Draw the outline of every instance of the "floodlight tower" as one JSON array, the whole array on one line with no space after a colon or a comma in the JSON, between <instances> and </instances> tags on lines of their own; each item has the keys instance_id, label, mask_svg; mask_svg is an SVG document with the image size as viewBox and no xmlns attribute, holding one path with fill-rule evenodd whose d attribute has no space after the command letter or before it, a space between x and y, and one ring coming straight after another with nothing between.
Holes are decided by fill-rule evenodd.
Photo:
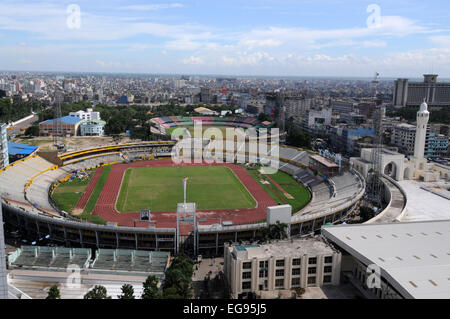
<instances>
[{"instance_id":1,"label":"floodlight tower","mask_svg":"<svg viewBox=\"0 0 450 319\"><path fill-rule=\"evenodd\" d=\"M63 134L61 118L62 117L61 110L61 103L63 99L63 92L59 91L56 91L55 94L54 114L53 127L52 133L53 137L53 143L56 148L59 149L64 142L64 138Z\"/></svg>"},{"instance_id":2,"label":"floodlight tower","mask_svg":"<svg viewBox=\"0 0 450 319\"><path fill-rule=\"evenodd\" d=\"M186 197L187 189L187 182L188 178L186 177L182 179L184 192L184 202L178 204L177 208L176 219L177 219L176 224L176 253L180 252L181 243L180 228L180 222L186 222L193 223L194 241L194 255L196 256L198 252L198 234L196 212L196 207L195 203L187 203L187 195ZM187 217L187 214L192 214L192 216Z\"/></svg>"}]
</instances>

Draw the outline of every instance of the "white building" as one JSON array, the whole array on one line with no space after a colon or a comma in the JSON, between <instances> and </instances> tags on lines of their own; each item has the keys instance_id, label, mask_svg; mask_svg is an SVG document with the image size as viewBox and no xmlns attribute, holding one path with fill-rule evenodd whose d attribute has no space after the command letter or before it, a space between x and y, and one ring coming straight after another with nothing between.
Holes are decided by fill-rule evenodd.
<instances>
[{"instance_id":1,"label":"white building","mask_svg":"<svg viewBox=\"0 0 450 319\"><path fill-rule=\"evenodd\" d=\"M224 254L224 272L231 290L233 298L237 298L241 295L247 293L258 293L262 291L269 291L291 289L302 287L318 287L324 285L338 285L340 280L340 271L341 253L334 249L323 240L315 239L300 240L296 239L261 245L225 245Z\"/></svg>"},{"instance_id":2,"label":"white building","mask_svg":"<svg viewBox=\"0 0 450 319\"><path fill-rule=\"evenodd\" d=\"M405 123L394 125L393 129L393 133L391 137L391 143L397 147L401 153L406 155L410 155L414 154L415 139L416 133L416 127L413 125Z\"/></svg>"},{"instance_id":3,"label":"white building","mask_svg":"<svg viewBox=\"0 0 450 319\"><path fill-rule=\"evenodd\" d=\"M103 136L104 134L104 127L106 124L106 122L102 120L87 120L80 125L80 132L81 136Z\"/></svg>"},{"instance_id":4,"label":"white building","mask_svg":"<svg viewBox=\"0 0 450 319\"><path fill-rule=\"evenodd\" d=\"M419 179L426 182L437 181L442 174L443 169L434 163L429 163L424 156L428 119L429 121L429 113L427 103L423 102L417 114L417 122L414 146L414 156L409 160L402 154L385 149L382 149L380 156L380 173L390 176L398 181L414 179ZM354 157L350 158L350 163L354 168L362 173L366 177L369 171L373 166L373 158L372 154L375 149L361 149L361 157Z\"/></svg>"},{"instance_id":5,"label":"white building","mask_svg":"<svg viewBox=\"0 0 450 319\"><path fill-rule=\"evenodd\" d=\"M77 117L77 118L85 120L100 120L100 112L93 112L93 109L89 108L88 108L86 112L81 110L80 110L76 112L70 112L69 115L73 117Z\"/></svg>"},{"instance_id":6,"label":"white building","mask_svg":"<svg viewBox=\"0 0 450 319\"><path fill-rule=\"evenodd\" d=\"M7 138L7 124L3 123L0 123L0 169L4 168L5 166L9 165L8 141Z\"/></svg>"},{"instance_id":7,"label":"white building","mask_svg":"<svg viewBox=\"0 0 450 319\"><path fill-rule=\"evenodd\" d=\"M311 128L313 127L316 128L321 128L325 126L331 125L332 109L330 108L323 108L319 110L314 109L310 109L307 113L307 117L305 117L305 121L304 125Z\"/></svg>"}]
</instances>

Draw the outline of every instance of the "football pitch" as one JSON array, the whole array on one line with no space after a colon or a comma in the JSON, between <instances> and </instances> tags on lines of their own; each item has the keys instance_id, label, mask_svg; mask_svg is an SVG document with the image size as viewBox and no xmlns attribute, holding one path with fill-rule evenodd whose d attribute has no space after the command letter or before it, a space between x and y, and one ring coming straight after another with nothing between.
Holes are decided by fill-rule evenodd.
<instances>
[{"instance_id":1,"label":"football pitch","mask_svg":"<svg viewBox=\"0 0 450 319\"><path fill-rule=\"evenodd\" d=\"M125 171L120 192L116 204L116 208L120 213L137 212L143 209L149 209L153 212L176 211L177 204L184 201L182 178L188 177L187 186L187 202L195 202L198 210L244 209L255 208L257 203L231 169L223 166L188 166L184 167L140 167L130 168Z\"/></svg>"}]
</instances>

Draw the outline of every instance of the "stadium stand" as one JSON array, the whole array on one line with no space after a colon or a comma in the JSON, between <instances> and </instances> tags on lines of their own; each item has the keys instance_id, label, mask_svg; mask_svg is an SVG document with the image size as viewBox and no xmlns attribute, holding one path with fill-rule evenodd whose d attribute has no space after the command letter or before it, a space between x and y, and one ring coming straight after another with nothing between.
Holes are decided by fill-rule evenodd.
<instances>
[{"instance_id":1,"label":"stadium stand","mask_svg":"<svg viewBox=\"0 0 450 319\"><path fill-rule=\"evenodd\" d=\"M24 269L47 270L65 271L70 264L78 267L81 269L87 269L89 265L89 261L91 257L91 249L57 247L35 246L23 246L8 256L8 264L10 269Z\"/></svg>"},{"instance_id":2,"label":"stadium stand","mask_svg":"<svg viewBox=\"0 0 450 319\"><path fill-rule=\"evenodd\" d=\"M111 249L99 249L96 253L96 259L91 263L91 268L100 271L116 271L127 272L150 273L162 276L164 274L170 258L170 253L166 252L119 249L115 250Z\"/></svg>"}]
</instances>

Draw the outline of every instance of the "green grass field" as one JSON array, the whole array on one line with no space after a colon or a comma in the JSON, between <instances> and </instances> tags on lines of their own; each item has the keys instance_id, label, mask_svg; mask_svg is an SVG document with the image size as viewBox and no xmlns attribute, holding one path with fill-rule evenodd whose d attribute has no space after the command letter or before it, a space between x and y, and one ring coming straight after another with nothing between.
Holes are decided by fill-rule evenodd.
<instances>
[{"instance_id":1,"label":"green grass field","mask_svg":"<svg viewBox=\"0 0 450 319\"><path fill-rule=\"evenodd\" d=\"M285 172L279 171L274 174L267 175L272 179L280 186L281 186L286 193L290 194L294 198L286 198L282 191L277 188L273 183L264 176L260 174L257 170L253 169L246 169L249 173L278 204L290 204L292 207L292 212L295 213L307 205L311 198L311 194L309 192L302 184L298 182L291 176ZM262 179L270 184L265 184L261 183L261 179Z\"/></svg>"},{"instance_id":2,"label":"green grass field","mask_svg":"<svg viewBox=\"0 0 450 319\"><path fill-rule=\"evenodd\" d=\"M140 167L126 169L119 197L116 204L116 209L120 212L136 212L142 209L149 209L153 212L166 211L175 211L177 203L183 202L183 191L182 178L188 177L187 188L187 202L196 202L198 210L215 209L243 209L256 207L256 202L230 168L220 166L201 166L197 167Z\"/></svg>"},{"instance_id":3,"label":"green grass field","mask_svg":"<svg viewBox=\"0 0 450 319\"><path fill-rule=\"evenodd\" d=\"M58 207L67 212L71 213L82 196L96 170L96 169L91 171L88 179L82 181L78 179L70 180L57 186L52 195L53 200ZM82 213L75 217L89 221L98 224L106 224L105 220L98 216L91 214L94 208L112 166L106 166L89 199Z\"/></svg>"},{"instance_id":4,"label":"green grass field","mask_svg":"<svg viewBox=\"0 0 450 319\"><path fill-rule=\"evenodd\" d=\"M58 185L53 192L52 196L53 200L58 207L67 212L71 213L77 203L83 194L85 190L96 170L95 169L90 172L89 178L83 181L76 179L65 182Z\"/></svg>"},{"instance_id":5,"label":"green grass field","mask_svg":"<svg viewBox=\"0 0 450 319\"><path fill-rule=\"evenodd\" d=\"M211 128L219 129L222 135L223 139L226 139L226 132L227 128L231 129L233 132L233 127L221 126L207 126L203 125L202 128L202 136L205 132L205 131ZM166 130L166 135L171 136L172 132L177 128L182 128L184 127L174 127ZM186 126L185 128L190 132L191 136L194 136L194 126ZM188 134L183 134L183 136L186 136Z\"/></svg>"}]
</instances>

